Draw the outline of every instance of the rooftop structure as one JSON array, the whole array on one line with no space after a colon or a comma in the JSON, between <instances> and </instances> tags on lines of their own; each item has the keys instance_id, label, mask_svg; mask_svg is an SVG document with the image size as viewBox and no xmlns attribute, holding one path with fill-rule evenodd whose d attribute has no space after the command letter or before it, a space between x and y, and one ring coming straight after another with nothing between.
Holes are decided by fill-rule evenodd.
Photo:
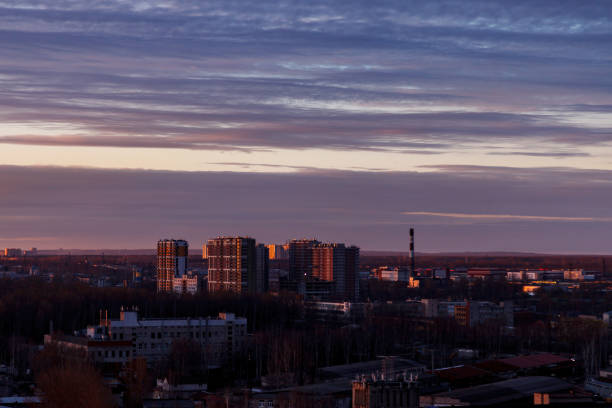
<instances>
[{"instance_id":1,"label":"rooftop structure","mask_svg":"<svg viewBox=\"0 0 612 408\"><path fill-rule=\"evenodd\" d=\"M352 408L377 408L396 407L415 408L419 407L419 401L418 384L412 376L393 376L390 378L383 376L372 375L374 376L364 376L352 382Z\"/></svg>"},{"instance_id":2,"label":"rooftop structure","mask_svg":"<svg viewBox=\"0 0 612 408\"><path fill-rule=\"evenodd\" d=\"M380 359L348 364L324 367L320 369L320 376L330 378L343 378L352 380L363 375L369 375L377 373L381 373L386 371L388 375L402 375L405 373L408 375L412 374L416 376L425 372L425 366L414 361L402 358L393 358L393 363L391 367L385 364L389 357Z\"/></svg>"}]
</instances>

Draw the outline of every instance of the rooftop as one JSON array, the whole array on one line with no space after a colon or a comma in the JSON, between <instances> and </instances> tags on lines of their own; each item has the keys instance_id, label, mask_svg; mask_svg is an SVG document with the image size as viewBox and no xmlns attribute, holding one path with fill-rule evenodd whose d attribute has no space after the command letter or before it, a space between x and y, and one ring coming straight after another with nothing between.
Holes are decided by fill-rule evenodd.
<instances>
[{"instance_id":1,"label":"rooftop","mask_svg":"<svg viewBox=\"0 0 612 408\"><path fill-rule=\"evenodd\" d=\"M433 395L438 400L443 399L450 403L459 404L464 404L472 406L486 406L503 403L519 399L527 398L531 398L534 392L556 392L566 390L572 388L571 384L554 377L531 376L517 378L484 385L477 386ZM427 402L427 396L422 397L422 404Z\"/></svg>"},{"instance_id":2,"label":"rooftop","mask_svg":"<svg viewBox=\"0 0 612 408\"><path fill-rule=\"evenodd\" d=\"M569 363L572 361L567 358L552 354L544 353L542 354L535 354L515 357L498 360L498 361L521 369L534 368L548 365L564 363Z\"/></svg>"},{"instance_id":3,"label":"rooftop","mask_svg":"<svg viewBox=\"0 0 612 408\"><path fill-rule=\"evenodd\" d=\"M220 313L218 317L206 317L184 318L179 319L173 318L138 319L138 313L135 311L122 311L120 320L110 320L110 326L113 327L168 327L177 327L215 325L223 325L228 321L234 321L238 323L246 324L246 318L238 317L231 313Z\"/></svg>"},{"instance_id":4,"label":"rooftop","mask_svg":"<svg viewBox=\"0 0 612 408\"><path fill-rule=\"evenodd\" d=\"M348 379L352 381L356 376L367 375L382 371L384 359L378 359L350 364L325 367L320 369L320 371L323 376L338 377ZM413 372L422 372L425 367L421 364L411 360L399 358L392 359L392 365L394 373Z\"/></svg>"},{"instance_id":5,"label":"rooftop","mask_svg":"<svg viewBox=\"0 0 612 408\"><path fill-rule=\"evenodd\" d=\"M442 379L453 382L454 381L458 381L477 378L486 377L491 376L490 372L484 370L476 367L467 365L468 366L463 366L447 368L435 370L435 374Z\"/></svg>"}]
</instances>

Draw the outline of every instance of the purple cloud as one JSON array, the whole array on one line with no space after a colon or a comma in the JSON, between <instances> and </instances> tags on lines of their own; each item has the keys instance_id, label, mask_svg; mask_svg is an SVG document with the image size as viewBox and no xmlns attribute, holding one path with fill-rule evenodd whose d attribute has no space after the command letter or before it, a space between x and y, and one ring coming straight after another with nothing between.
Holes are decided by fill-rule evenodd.
<instances>
[{"instance_id":1,"label":"purple cloud","mask_svg":"<svg viewBox=\"0 0 612 408\"><path fill-rule=\"evenodd\" d=\"M2 233L0 246L11 246L22 237L40 237L29 241L19 240L20 246L57 247L149 247L161 236L184 236L195 248L208 238L220 234L249 234L264 242L280 242L298 236L315 236L328 240L347 241L368 249L404 250L407 246L407 228L412 225L418 230L418 250L500 250L571 253L610 253L609 241L612 195L612 171L578 171L571 169L524 169L457 166L426 173L345 172L307 169L289 174L275 173L183 172L0 166ZM456 214L446 218L434 214Z\"/></svg>"},{"instance_id":2,"label":"purple cloud","mask_svg":"<svg viewBox=\"0 0 612 408\"><path fill-rule=\"evenodd\" d=\"M610 73L609 44L612 39L609 4L546 0L514 3L487 1L386 2L384 6L316 1L307 5L295 1L230 3L223 1L166 3L140 2L138 7L119 2L76 2L56 0L50 3L33 1L5 3L1 12L4 31L0 31L0 87L0 121L25 125L37 123L70 124L80 136L50 138L34 135L7 134L0 143L207 149L293 148L318 147L337 149L441 149L448 152L456 143L495 144L509 139L546 144L552 153L560 146L602 145L612 140L612 127L564 120L578 109L603 109L611 104L612 77ZM384 109L406 107L406 112Z\"/></svg>"}]
</instances>

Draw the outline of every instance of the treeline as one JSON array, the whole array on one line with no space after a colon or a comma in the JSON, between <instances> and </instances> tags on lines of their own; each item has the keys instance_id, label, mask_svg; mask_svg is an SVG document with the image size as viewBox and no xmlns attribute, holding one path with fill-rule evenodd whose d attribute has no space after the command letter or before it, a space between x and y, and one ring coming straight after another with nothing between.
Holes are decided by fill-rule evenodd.
<instances>
[{"instance_id":1,"label":"treeline","mask_svg":"<svg viewBox=\"0 0 612 408\"><path fill-rule=\"evenodd\" d=\"M249 340L244 353L228 363L224 376L227 381L241 380L256 384L263 377L273 383L286 381L303 385L313 381L321 367L369 360L381 355L402 355L430 364L432 360L436 367L452 365L458 362L454 351L458 348L472 348L481 352L481 358L507 353L525 353L539 351L571 353L583 361L587 372L594 372L608 358L608 342L607 329L601 322L568 315L561 307L579 308L587 299L595 299L596 292L561 293L557 296L545 296L529 310L530 298L515 297L515 301L525 304L526 310L516 315L514 331L508 330L501 321L490 321L475 327L460 326L454 319L444 318L431 320L409 315L385 303L369 308L365 316L352 322L319 320L304 313L302 304L295 295L251 295L239 296L227 293L179 297L171 294L158 294L150 290L122 288L96 288L73 282L47 282L33 278L21 280L0 280L0 362L15 361L21 367L26 367L32 357L30 345L40 344L52 321L55 330L70 333L99 322L100 310L107 311L109 318L118 318L121 307L138 307L141 317L198 317L215 316L220 312L230 312L248 319ZM507 300L505 290L486 281L467 287L461 282L448 290L483 296L489 291L488 299ZM172 359L177 365L167 368L177 373L188 373L204 363L192 357ZM607 296L599 293L598 308L609 305ZM422 287L421 294L441 295L436 289ZM175 350L190 350L184 345Z\"/></svg>"},{"instance_id":2,"label":"treeline","mask_svg":"<svg viewBox=\"0 0 612 408\"><path fill-rule=\"evenodd\" d=\"M589 270L602 271L612 273L612 256L580 255L506 255L502 254L489 256L485 254L447 255L434 255L418 254L416 258L416 266L430 268L455 268L464 267L473 268L480 267L530 269L547 268L555 269L572 268L583 268ZM410 265L409 256L393 255L386 256L361 256L362 267L366 268L387 265Z\"/></svg>"},{"instance_id":3,"label":"treeline","mask_svg":"<svg viewBox=\"0 0 612 408\"><path fill-rule=\"evenodd\" d=\"M300 317L302 313L300 304L295 297L266 295L258 296L239 296L227 293L219 294L205 294L179 297L173 294L159 294L146 289L124 288L95 288L74 281L49 283L35 278L17 280L3 279L0 282L0 359L4 357L1 353L11 351L6 346L7 339L12 336L19 337L33 343L41 343L44 334L48 333L51 321L55 330L70 334L89 325L98 323L101 309L104 316L107 310L109 318L118 318L122 307L128 308L138 307L140 317L200 317L215 316L220 312L228 312L248 318L249 332L270 327L281 328L291 327Z\"/></svg>"}]
</instances>

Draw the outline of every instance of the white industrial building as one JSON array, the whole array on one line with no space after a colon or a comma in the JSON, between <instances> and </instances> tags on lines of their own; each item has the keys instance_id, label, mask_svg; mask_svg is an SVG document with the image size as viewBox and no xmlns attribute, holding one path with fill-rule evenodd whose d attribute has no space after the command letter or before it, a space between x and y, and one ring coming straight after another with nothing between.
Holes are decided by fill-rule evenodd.
<instances>
[{"instance_id":1,"label":"white industrial building","mask_svg":"<svg viewBox=\"0 0 612 408\"><path fill-rule=\"evenodd\" d=\"M138 311L121 311L120 320L101 319L100 325L88 326L84 336L57 336L53 334L45 335L45 344L53 343L64 348L72 348L85 352L95 363L127 363L134 358L145 358L149 363L165 359L170 352L174 341L184 339L195 342L201 346L204 360L208 367L217 367L242 348L247 335L247 320L230 313L221 313L215 318L190 318L138 319Z\"/></svg>"}]
</instances>

